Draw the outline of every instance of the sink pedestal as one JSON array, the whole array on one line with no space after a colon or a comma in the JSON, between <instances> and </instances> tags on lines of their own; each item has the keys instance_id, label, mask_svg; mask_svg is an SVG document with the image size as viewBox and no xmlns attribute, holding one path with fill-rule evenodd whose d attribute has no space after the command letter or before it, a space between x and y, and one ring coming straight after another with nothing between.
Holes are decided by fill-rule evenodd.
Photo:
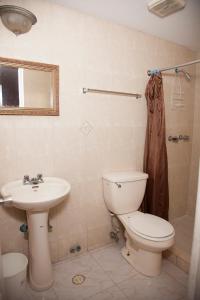
<instances>
[{"instance_id":1,"label":"sink pedestal","mask_svg":"<svg viewBox=\"0 0 200 300\"><path fill-rule=\"evenodd\" d=\"M50 256L50 252L48 240L48 211L66 199L64 198L69 194L71 187L67 181L63 179L55 177L44 177L42 182L35 184L29 183L25 185L23 180L17 180L6 184L1 188L0 193L5 200L7 197L11 198L11 205L19 209L26 210L27 214L28 227L29 231L29 277L32 288L39 291L45 290L51 287L53 283L53 275Z\"/></svg>"},{"instance_id":2,"label":"sink pedestal","mask_svg":"<svg viewBox=\"0 0 200 300\"><path fill-rule=\"evenodd\" d=\"M39 212L35 211L27 211L27 217L29 233L29 277L32 288L39 291L47 289L51 287L53 283L53 275L50 254L48 239L48 210Z\"/></svg>"}]
</instances>

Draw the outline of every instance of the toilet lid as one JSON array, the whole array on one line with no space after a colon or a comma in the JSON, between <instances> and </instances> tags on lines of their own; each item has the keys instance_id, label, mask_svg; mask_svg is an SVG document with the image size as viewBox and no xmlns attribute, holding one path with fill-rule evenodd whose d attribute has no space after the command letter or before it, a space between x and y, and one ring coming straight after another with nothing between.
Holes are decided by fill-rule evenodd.
<instances>
[{"instance_id":1,"label":"toilet lid","mask_svg":"<svg viewBox=\"0 0 200 300\"><path fill-rule=\"evenodd\" d=\"M128 221L130 228L131 229L137 233L148 237L155 238L162 238L170 236L174 233L174 229L172 225L167 221L159 217L149 214L140 213L138 214L133 215L135 216L130 216L128 217Z\"/></svg>"}]
</instances>

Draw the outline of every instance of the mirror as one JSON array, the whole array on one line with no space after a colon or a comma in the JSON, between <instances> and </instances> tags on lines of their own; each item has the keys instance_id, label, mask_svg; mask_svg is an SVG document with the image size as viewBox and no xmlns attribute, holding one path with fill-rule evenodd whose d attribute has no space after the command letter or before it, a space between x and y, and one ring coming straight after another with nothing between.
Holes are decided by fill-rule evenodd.
<instances>
[{"instance_id":1,"label":"mirror","mask_svg":"<svg viewBox=\"0 0 200 300\"><path fill-rule=\"evenodd\" d=\"M41 63L17 60L5 58L0 58L0 114L7 115L59 115L59 67L56 65L45 64Z\"/></svg>"}]
</instances>

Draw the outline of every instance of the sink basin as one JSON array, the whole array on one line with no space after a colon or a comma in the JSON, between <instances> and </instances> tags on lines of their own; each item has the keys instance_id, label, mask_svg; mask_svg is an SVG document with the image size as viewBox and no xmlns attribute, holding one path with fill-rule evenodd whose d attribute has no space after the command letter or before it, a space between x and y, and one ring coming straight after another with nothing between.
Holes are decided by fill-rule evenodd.
<instances>
[{"instance_id":1,"label":"sink basin","mask_svg":"<svg viewBox=\"0 0 200 300\"><path fill-rule=\"evenodd\" d=\"M57 205L62 202L64 197L69 193L71 187L69 183L63 179L58 178L54 177L45 177L43 183L36 184L32 185L28 184L25 186L21 180L14 181L4 185L1 190L2 197L11 196L12 198L12 205L19 209L35 211L42 211L47 210Z\"/></svg>"},{"instance_id":2,"label":"sink basin","mask_svg":"<svg viewBox=\"0 0 200 300\"><path fill-rule=\"evenodd\" d=\"M51 262L51 258L48 239L48 213L49 209L57 205L65 199L71 188L69 183L63 179L52 177L45 177L44 182L36 184L30 184L24 185L22 180L14 181L4 185L1 189L1 193L4 199L9 198L10 205L20 209L26 210L27 215L29 247L29 278L32 288L39 291L45 290L51 287L54 281L53 276L53 272Z\"/></svg>"}]
</instances>

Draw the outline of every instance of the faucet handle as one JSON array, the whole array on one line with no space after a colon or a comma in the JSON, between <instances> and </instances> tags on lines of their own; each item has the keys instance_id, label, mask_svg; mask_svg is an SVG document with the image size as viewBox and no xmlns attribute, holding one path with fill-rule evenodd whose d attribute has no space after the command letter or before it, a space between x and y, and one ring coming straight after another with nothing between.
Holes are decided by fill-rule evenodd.
<instances>
[{"instance_id":1,"label":"faucet handle","mask_svg":"<svg viewBox=\"0 0 200 300\"><path fill-rule=\"evenodd\" d=\"M41 182L43 182L43 174L39 173L38 175L37 173L37 180Z\"/></svg>"},{"instance_id":2,"label":"faucet handle","mask_svg":"<svg viewBox=\"0 0 200 300\"><path fill-rule=\"evenodd\" d=\"M23 179L23 183L26 184L28 184L30 181L29 175L24 175Z\"/></svg>"},{"instance_id":3,"label":"faucet handle","mask_svg":"<svg viewBox=\"0 0 200 300\"><path fill-rule=\"evenodd\" d=\"M24 181L29 181L30 180L29 175L24 175Z\"/></svg>"}]
</instances>

